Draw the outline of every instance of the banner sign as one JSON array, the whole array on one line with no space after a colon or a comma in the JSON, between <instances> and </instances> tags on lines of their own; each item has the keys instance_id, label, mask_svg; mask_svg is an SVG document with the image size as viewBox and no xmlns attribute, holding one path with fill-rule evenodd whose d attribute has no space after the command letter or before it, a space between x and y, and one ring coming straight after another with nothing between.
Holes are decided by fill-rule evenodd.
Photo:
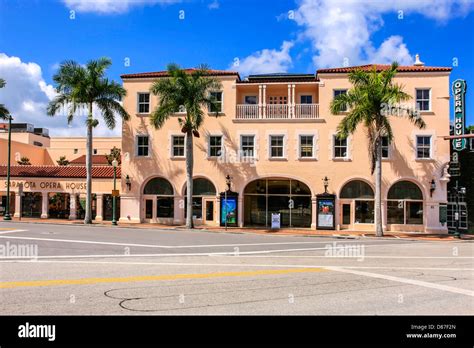
<instances>
[{"instance_id":1,"label":"banner sign","mask_svg":"<svg viewBox=\"0 0 474 348\"><path fill-rule=\"evenodd\" d=\"M467 88L466 80L458 79L453 82L452 87L454 98L454 135L464 135L465 125L465 96ZM453 149L456 151L463 151L466 147L466 138L458 138L453 140Z\"/></svg>"}]
</instances>

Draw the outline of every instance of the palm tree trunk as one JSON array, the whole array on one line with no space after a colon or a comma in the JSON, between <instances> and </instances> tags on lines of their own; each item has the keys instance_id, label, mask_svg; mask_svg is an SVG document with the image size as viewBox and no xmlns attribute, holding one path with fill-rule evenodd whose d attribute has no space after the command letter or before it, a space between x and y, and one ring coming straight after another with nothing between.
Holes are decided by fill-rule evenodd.
<instances>
[{"instance_id":1,"label":"palm tree trunk","mask_svg":"<svg viewBox=\"0 0 474 348\"><path fill-rule=\"evenodd\" d=\"M92 130L93 126L92 121L93 121L92 110L92 102L89 105L89 112L87 124L87 129L86 152L86 206L84 224L91 224L92 222L92 176L92 143L93 137Z\"/></svg>"},{"instance_id":2,"label":"palm tree trunk","mask_svg":"<svg viewBox=\"0 0 474 348\"><path fill-rule=\"evenodd\" d=\"M186 223L186 227L191 229L194 228L193 221L193 207L192 203L193 183L193 135L192 131L188 131L186 135L186 167L187 189L187 203L186 210L187 208Z\"/></svg>"},{"instance_id":3,"label":"palm tree trunk","mask_svg":"<svg viewBox=\"0 0 474 348\"><path fill-rule=\"evenodd\" d=\"M376 237L382 237L383 235L382 213L381 198L382 174L382 145L380 137L376 142L376 152L375 175L375 217Z\"/></svg>"}]
</instances>

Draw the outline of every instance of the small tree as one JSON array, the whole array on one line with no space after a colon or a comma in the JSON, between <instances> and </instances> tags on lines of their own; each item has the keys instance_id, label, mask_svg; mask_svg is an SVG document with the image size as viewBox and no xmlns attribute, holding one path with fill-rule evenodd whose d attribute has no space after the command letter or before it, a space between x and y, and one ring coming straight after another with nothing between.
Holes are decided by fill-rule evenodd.
<instances>
[{"instance_id":1,"label":"small tree","mask_svg":"<svg viewBox=\"0 0 474 348\"><path fill-rule=\"evenodd\" d=\"M62 156L59 158L60 159L56 161L59 166L66 166L70 164L70 161L66 159L66 156Z\"/></svg>"},{"instance_id":2,"label":"small tree","mask_svg":"<svg viewBox=\"0 0 474 348\"><path fill-rule=\"evenodd\" d=\"M29 158L25 156L24 156L22 157L21 157L19 161L16 162L20 165L31 165Z\"/></svg>"},{"instance_id":3,"label":"small tree","mask_svg":"<svg viewBox=\"0 0 474 348\"><path fill-rule=\"evenodd\" d=\"M114 146L110 151L111 151L110 154L106 155L105 156L109 165L112 165L112 163L114 159L117 160L117 161L120 166L121 162L121 150L118 148Z\"/></svg>"}]
</instances>

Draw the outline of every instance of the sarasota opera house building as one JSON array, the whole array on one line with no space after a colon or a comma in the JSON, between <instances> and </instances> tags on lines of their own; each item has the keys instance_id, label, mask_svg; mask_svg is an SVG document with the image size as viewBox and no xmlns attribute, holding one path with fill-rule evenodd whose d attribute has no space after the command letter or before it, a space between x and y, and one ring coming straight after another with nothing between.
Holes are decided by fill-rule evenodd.
<instances>
[{"instance_id":1,"label":"sarasota opera house building","mask_svg":"<svg viewBox=\"0 0 474 348\"><path fill-rule=\"evenodd\" d=\"M227 222L228 226L269 228L276 213L282 228L328 229L366 231L374 231L374 177L371 173L366 134L362 127L346 139L336 138L337 125L348 112L332 115L329 106L334 97L352 88L347 74L356 67L319 69L315 74L277 74L251 75L242 80L237 72L211 69L210 74L221 81L222 89L211 92L219 102L217 110L205 110L206 116L198 138L194 138L194 162L193 219L197 225L218 226ZM110 220L110 202L113 185L113 169L103 158L114 146L122 150L121 165L117 172L120 182L119 223L154 223L176 225L184 225L186 200L185 138L178 123L179 112L168 120L158 131L149 122L150 113L157 107L158 98L149 92L153 81L169 76L165 71L125 74L121 76L127 94L122 103L132 118L122 124L122 138L94 138L93 204L95 220ZM404 117L390 117L395 140L383 142L382 179L382 222L387 231L448 232L442 217L447 201L447 165L450 159L449 143L442 138L449 135L450 85L449 78L451 67L430 67L417 64L412 66L400 66L395 79L412 98L427 126L421 130ZM51 138L34 129L29 132L17 133L11 155L20 157L28 153L32 165L12 166L12 194L10 201L16 216L27 214L41 218L60 218L79 219L82 215L85 175L84 158L85 138ZM0 174L5 182L6 150L0 153ZM358 68L384 70L388 65L367 65ZM66 156L70 163L59 167L56 163L60 156ZM58 216L57 209L58 194L65 210ZM1 190L3 208L6 200L4 181ZM0 145L5 148L5 133L0 133ZM44 142L41 147L34 142Z\"/></svg>"}]
</instances>

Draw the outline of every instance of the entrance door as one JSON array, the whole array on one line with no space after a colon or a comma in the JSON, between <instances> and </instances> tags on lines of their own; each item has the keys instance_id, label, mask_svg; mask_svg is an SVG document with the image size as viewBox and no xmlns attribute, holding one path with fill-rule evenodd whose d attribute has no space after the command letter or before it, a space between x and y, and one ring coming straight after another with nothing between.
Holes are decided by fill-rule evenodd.
<instances>
[{"instance_id":1,"label":"entrance door","mask_svg":"<svg viewBox=\"0 0 474 348\"><path fill-rule=\"evenodd\" d=\"M351 221L351 204L349 203L344 203L342 204L341 215L341 228L346 229L350 227Z\"/></svg>"},{"instance_id":2,"label":"entrance door","mask_svg":"<svg viewBox=\"0 0 474 348\"><path fill-rule=\"evenodd\" d=\"M211 199L203 198L203 222L206 224L215 224L215 218L216 214L215 207L215 199Z\"/></svg>"},{"instance_id":3,"label":"entrance door","mask_svg":"<svg viewBox=\"0 0 474 348\"><path fill-rule=\"evenodd\" d=\"M144 203L145 209L145 219L147 222L151 222L153 218L153 210L154 212L153 205L153 199L145 199L145 205Z\"/></svg>"}]
</instances>

